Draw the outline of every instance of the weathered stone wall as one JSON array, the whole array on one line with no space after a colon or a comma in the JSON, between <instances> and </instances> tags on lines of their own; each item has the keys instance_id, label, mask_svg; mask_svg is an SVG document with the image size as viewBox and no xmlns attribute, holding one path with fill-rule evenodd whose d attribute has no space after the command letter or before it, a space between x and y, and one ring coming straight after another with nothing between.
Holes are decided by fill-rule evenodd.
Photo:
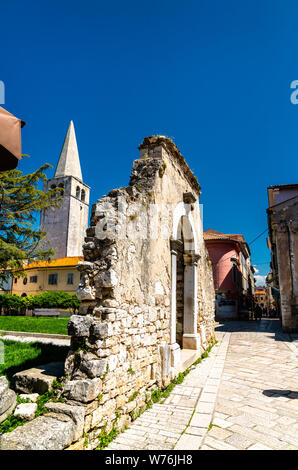
<instances>
[{"instance_id":1,"label":"weathered stone wall","mask_svg":"<svg viewBox=\"0 0 298 470\"><path fill-rule=\"evenodd\" d=\"M282 203L272 209L272 219L274 230L274 237L277 255L281 311L283 332L295 333L298 332L298 196Z\"/></svg>"},{"instance_id":2,"label":"weathered stone wall","mask_svg":"<svg viewBox=\"0 0 298 470\"><path fill-rule=\"evenodd\" d=\"M68 333L72 336L71 348L65 367L68 378L64 393L70 404L79 404L85 407L84 433L89 433L90 443L104 425L108 431L116 419L119 428L123 428L140 410L144 409L152 388L166 386L181 368L172 353L171 324L172 275L171 270L171 239L174 233L175 219L180 220L179 207L184 208L191 194L192 203L188 204L195 233L184 240L188 253L196 253L197 273L197 298L196 335L199 339L199 346L193 347L201 352L213 336L214 296L212 269L208 264L203 236L199 204L200 187L175 145L167 138L146 138L140 148L142 157L134 162L129 187L114 190L102 198L92 208L91 224L87 231L84 247L84 261L78 265L83 277L77 295L83 300L78 315L71 316Z\"/></svg>"}]
</instances>

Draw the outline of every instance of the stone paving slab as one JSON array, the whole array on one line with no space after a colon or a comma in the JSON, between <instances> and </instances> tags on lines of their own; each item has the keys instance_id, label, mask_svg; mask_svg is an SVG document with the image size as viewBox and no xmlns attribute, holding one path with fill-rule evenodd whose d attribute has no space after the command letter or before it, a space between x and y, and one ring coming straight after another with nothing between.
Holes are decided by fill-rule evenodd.
<instances>
[{"instance_id":1,"label":"stone paving slab","mask_svg":"<svg viewBox=\"0 0 298 470\"><path fill-rule=\"evenodd\" d=\"M258 322L244 322L230 321L220 325L217 329L218 344L213 348L209 356L185 377L183 384L176 386L169 397L162 403L158 403L144 413L124 432L109 445L108 450L130 450L137 449L160 450L292 450L298 449L298 342L294 343L290 336L282 333L278 320L264 319Z\"/></svg>"},{"instance_id":2,"label":"stone paving slab","mask_svg":"<svg viewBox=\"0 0 298 470\"><path fill-rule=\"evenodd\" d=\"M113 450L120 449L123 444L126 449L148 449L164 450L176 448L175 450L191 449L198 450L207 431L212 418L216 397L215 389L217 390L220 383L219 378L210 378L215 367L217 376L222 366L217 367L217 359L222 362L221 347L221 340L225 335L219 334L219 343L214 346L208 357L192 370L185 378L183 383L175 386L170 396L161 403L153 404L152 408L146 411L109 445L107 450ZM206 391L201 402L200 397L205 386L216 387L210 391ZM141 430L143 439L133 439Z\"/></svg>"},{"instance_id":3,"label":"stone paving slab","mask_svg":"<svg viewBox=\"0 0 298 470\"><path fill-rule=\"evenodd\" d=\"M293 355L293 344L289 335L280 334L279 321L263 320L254 327L249 323L231 322L232 333L216 404L213 423L231 434L228 438L218 436L217 439L239 450L276 450L293 449L297 446L298 438L298 401L296 397L298 390L298 379L297 375L298 355ZM212 427L207 436L201 449L206 445L215 449L219 448L219 443L210 441L210 437L215 432Z\"/></svg>"}]
</instances>

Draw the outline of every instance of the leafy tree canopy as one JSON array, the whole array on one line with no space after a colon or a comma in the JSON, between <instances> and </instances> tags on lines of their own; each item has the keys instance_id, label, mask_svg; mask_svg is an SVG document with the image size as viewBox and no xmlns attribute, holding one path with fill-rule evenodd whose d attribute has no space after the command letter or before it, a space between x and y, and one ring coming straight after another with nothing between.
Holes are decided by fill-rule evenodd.
<instances>
[{"instance_id":1,"label":"leafy tree canopy","mask_svg":"<svg viewBox=\"0 0 298 470\"><path fill-rule=\"evenodd\" d=\"M38 226L37 217L42 210L51 207L59 207L63 190L60 188L51 189L45 192L37 188L40 181L47 181L44 171L52 166L48 164L45 164L31 174L25 175L19 170L13 170L4 172L0 172L0 281L7 281L10 275L8 271L12 270L14 277L26 276L23 267L24 261L48 259L54 254L53 250L43 247L40 241L46 237L46 232L41 231Z\"/></svg>"}]
</instances>

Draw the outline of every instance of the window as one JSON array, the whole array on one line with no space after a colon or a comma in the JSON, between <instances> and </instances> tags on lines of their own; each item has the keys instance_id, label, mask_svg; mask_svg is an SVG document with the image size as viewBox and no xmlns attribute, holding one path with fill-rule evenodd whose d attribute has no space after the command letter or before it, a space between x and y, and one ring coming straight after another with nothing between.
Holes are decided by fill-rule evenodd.
<instances>
[{"instance_id":1,"label":"window","mask_svg":"<svg viewBox=\"0 0 298 470\"><path fill-rule=\"evenodd\" d=\"M53 285L57 285L58 281L58 274L49 274L48 280L48 284Z\"/></svg>"},{"instance_id":2,"label":"window","mask_svg":"<svg viewBox=\"0 0 298 470\"><path fill-rule=\"evenodd\" d=\"M37 283L37 275L33 276L30 276L30 283Z\"/></svg>"},{"instance_id":3,"label":"window","mask_svg":"<svg viewBox=\"0 0 298 470\"><path fill-rule=\"evenodd\" d=\"M62 194L63 196L64 192L64 184L62 183L61 182L58 186L58 187L63 189Z\"/></svg>"},{"instance_id":4,"label":"window","mask_svg":"<svg viewBox=\"0 0 298 470\"><path fill-rule=\"evenodd\" d=\"M23 280L23 284L26 285L27 283L27 278L24 278Z\"/></svg>"},{"instance_id":5,"label":"window","mask_svg":"<svg viewBox=\"0 0 298 470\"><path fill-rule=\"evenodd\" d=\"M72 273L68 273L67 278L67 283L68 285L72 285L74 282L74 274Z\"/></svg>"},{"instance_id":6,"label":"window","mask_svg":"<svg viewBox=\"0 0 298 470\"><path fill-rule=\"evenodd\" d=\"M236 304L237 303L233 300L223 300L219 302L219 306L225 306L223 305L231 306L235 306Z\"/></svg>"},{"instance_id":7,"label":"window","mask_svg":"<svg viewBox=\"0 0 298 470\"><path fill-rule=\"evenodd\" d=\"M79 198L80 198L80 187L77 186L76 191L76 197Z\"/></svg>"},{"instance_id":8,"label":"window","mask_svg":"<svg viewBox=\"0 0 298 470\"><path fill-rule=\"evenodd\" d=\"M18 279L16 277L14 280L15 285L17 283Z\"/></svg>"},{"instance_id":9,"label":"window","mask_svg":"<svg viewBox=\"0 0 298 470\"><path fill-rule=\"evenodd\" d=\"M83 201L85 201L85 191L86 190L82 189L81 194L81 201L85 202Z\"/></svg>"},{"instance_id":10,"label":"window","mask_svg":"<svg viewBox=\"0 0 298 470\"><path fill-rule=\"evenodd\" d=\"M56 184L52 184L50 187L51 190L57 189L55 188L57 187ZM55 198L56 197L55 194L51 194L53 195L50 197Z\"/></svg>"}]
</instances>

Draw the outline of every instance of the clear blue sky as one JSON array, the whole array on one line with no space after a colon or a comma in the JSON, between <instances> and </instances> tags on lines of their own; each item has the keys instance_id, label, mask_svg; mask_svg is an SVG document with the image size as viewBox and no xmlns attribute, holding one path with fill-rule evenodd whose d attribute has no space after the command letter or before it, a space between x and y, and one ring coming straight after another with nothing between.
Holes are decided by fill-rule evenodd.
<instances>
[{"instance_id":1,"label":"clear blue sky","mask_svg":"<svg viewBox=\"0 0 298 470\"><path fill-rule=\"evenodd\" d=\"M298 0L202 0L100 1L54 0L50 2L1 0L1 58L0 79L6 84L6 102L4 107L29 123L23 130L23 152L31 155L18 167L27 173L46 162L56 164L70 119L74 120L84 180L92 188L91 199L92 204L111 189L127 185L133 160L138 157L138 146L144 137L153 134L164 134L172 137L202 185L201 201L204 205L204 229L211 228L228 233L243 233L248 243L266 228L267 186L297 182L298 130L298 107L290 102L290 83L298 77ZM253 264L257 262L260 276L268 273L269 258L265 234L251 246Z\"/></svg>"}]
</instances>

